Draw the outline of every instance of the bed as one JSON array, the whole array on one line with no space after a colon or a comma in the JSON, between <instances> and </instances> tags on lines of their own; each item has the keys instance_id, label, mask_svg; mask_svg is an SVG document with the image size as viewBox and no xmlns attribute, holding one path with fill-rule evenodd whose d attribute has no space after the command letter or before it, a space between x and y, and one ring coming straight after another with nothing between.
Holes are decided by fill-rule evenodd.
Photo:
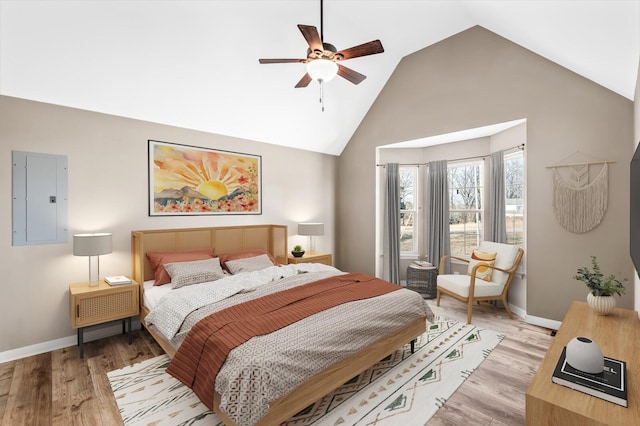
<instances>
[{"instance_id":1,"label":"bed","mask_svg":"<svg viewBox=\"0 0 640 426\"><path fill-rule=\"evenodd\" d=\"M266 251L277 263L284 265L281 269L300 267L305 274L295 274L283 280L288 282L299 281L302 275L325 277L334 276L337 272L321 269L315 270L312 265L287 265L287 227L280 225L251 225L243 226L132 231L132 275L137 282L141 283L141 322L170 357L175 358L177 350L174 346L180 338L169 339L153 326L148 326L147 317L150 312L149 305L157 304L159 296L155 295L156 301L149 298L154 275L147 253L172 252L213 248L216 254L256 250ZM268 402L266 410L257 420L248 423L262 425L272 425L281 423L388 355L425 332L428 312L427 306L424 311L412 306L406 320L393 331L378 335L364 346L355 349L346 357L313 373L281 395L276 392L277 398ZM237 416L227 414L229 399L223 390L218 390L218 381L213 396L212 408L227 425L244 424ZM399 295L378 297L399 297L400 292L415 294L407 290L399 290L392 293ZM305 327L305 320L298 323L298 327ZM254 297L250 295L242 293L242 297ZM395 314L394 318L405 316ZM263 291L269 291L267 285ZM231 353L245 346L240 346Z\"/></svg>"}]
</instances>

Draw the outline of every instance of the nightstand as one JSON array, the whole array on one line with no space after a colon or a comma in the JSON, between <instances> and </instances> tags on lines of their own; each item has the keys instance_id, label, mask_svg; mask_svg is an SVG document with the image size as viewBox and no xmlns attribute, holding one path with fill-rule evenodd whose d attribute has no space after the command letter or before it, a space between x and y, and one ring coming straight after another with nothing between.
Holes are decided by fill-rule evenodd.
<instances>
[{"instance_id":1,"label":"nightstand","mask_svg":"<svg viewBox=\"0 0 640 426\"><path fill-rule=\"evenodd\" d=\"M132 280L132 284L112 286L100 279L99 286L89 286L89 283L78 283L69 285L70 318L72 328L77 329L77 337L81 359L83 355L83 334L86 327L117 320L122 320L124 334L126 329L125 322L128 323L128 340L131 344L131 318L139 314L139 284Z\"/></svg>"},{"instance_id":2,"label":"nightstand","mask_svg":"<svg viewBox=\"0 0 640 426\"><path fill-rule=\"evenodd\" d=\"M307 252L301 257L295 257L291 255L288 256L288 264L311 263L318 263L325 264L331 266L332 264L332 254L328 253L318 252Z\"/></svg>"}]
</instances>

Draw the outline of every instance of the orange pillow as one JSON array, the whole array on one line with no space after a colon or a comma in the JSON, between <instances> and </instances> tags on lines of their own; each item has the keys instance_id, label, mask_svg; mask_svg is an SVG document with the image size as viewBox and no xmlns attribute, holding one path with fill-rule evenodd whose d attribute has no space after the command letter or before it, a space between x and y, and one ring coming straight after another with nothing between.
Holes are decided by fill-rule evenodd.
<instances>
[{"instance_id":1,"label":"orange pillow","mask_svg":"<svg viewBox=\"0 0 640 426\"><path fill-rule=\"evenodd\" d=\"M203 249L175 252L148 252L146 255L150 262L152 269L154 272L155 286L171 283L171 278L165 269L163 265L167 263L183 262L209 259L214 257L214 248L206 248L208 249Z\"/></svg>"},{"instance_id":2,"label":"orange pillow","mask_svg":"<svg viewBox=\"0 0 640 426\"><path fill-rule=\"evenodd\" d=\"M497 253L491 252L486 252L479 250L475 249L472 253L471 258L476 260L487 261L491 261L496 259L497 255Z\"/></svg>"},{"instance_id":3,"label":"orange pillow","mask_svg":"<svg viewBox=\"0 0 640 426\"><path fill-rule=\"evenodd\" d=\"M476 269L476 278L484 280L490 282L493 270L491 267L495 265L495 260L497 256L497 253L493 253L485 252L478 250L474 250L472 253L471 259L468 266L467 274L471 275L473 271L473 268L478 264L482 265Z\"/></svg>"},{"instance_id":4,"label":"orange pillow","mask_svg":"<svg viewBox=\"0 0 640 426\"><path fill-rule=\"evenodd\" d=\"M266 251L262 249L253 249L249 250L245 250L236 252L219 254L218 256L220 259L220 263L225 270L229 271L226 265L227 261L242 259L259 256L265 254L267 255L273 264L277 266L278 264L275 258L271 254Z\"/></svg>"}]
</instances>

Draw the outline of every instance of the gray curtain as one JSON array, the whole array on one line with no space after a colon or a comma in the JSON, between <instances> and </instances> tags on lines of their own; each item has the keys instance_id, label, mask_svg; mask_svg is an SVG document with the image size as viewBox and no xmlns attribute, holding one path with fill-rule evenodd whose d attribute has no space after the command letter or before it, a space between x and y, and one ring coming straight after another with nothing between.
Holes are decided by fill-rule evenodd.
<instances>
[{"instance_id":1,"label":"gray curtain","mask_svg":"<svg viewBox=\"0 0 640 426\"><path fill-rule=\"evenodd\" d=\"M400 188L399 167L398 163L388 163L386 166L385 205L384 220L384 278L393 283L400 284Z\"/></svg>"},{"instance_id":2,"label":"gray curtain","mask_svg":"<svg viewBox=\"0 0 640 426\"><path fill-rule=\"evenodd\" d=\"M428 163L428 181L427 186L429 203L428 214L428 260L437 267L442 256L450 254L449 215L449 200L448 181L447 160L442 160ZM448 261L445 269L445 273L450 272L450 265Z\"/></svg>"},{"instance_id":3,"label":"gray curtain","mask_svg":"<svg viewBox=\"0 0 640 426\"><path fill-rule=\"evenodd\" d=\"M506 230L505 191L504 152L499 151L491 154L491 171L490 180L488 225L489 229L489 234L486 239L493 242L503 243L507 243Z\"/></svg>"}]
</instances>

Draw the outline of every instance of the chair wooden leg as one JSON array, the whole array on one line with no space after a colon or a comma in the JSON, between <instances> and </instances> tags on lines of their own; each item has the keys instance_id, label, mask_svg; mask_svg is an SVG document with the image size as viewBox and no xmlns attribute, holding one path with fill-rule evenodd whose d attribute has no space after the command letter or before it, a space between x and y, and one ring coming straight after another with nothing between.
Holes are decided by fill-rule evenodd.
<instances>
[{"instance_id":1,"label":"chair wooden leg","mask_svg":"<svg viewBox=\"0 0 640 426\"><path fill-rule=\"evenodd\" d=\"M473 298L470 297L467 304L467 324L471 324L472 313L473 305Z\"/></svg>"},{"instance_id":2,"label":"chair wooden leg","mask_svg":"<svg viewBox=\"0 0 640 426\"><path fill-rule=\"evenodd\" d=\"M513 321L514 317L509 307L505 297L503 297L502 300L502 302L511 320L512 319Z\"/></svg>"},{"instance_id":3,"label":"chair wooden leg","mask_svg":"<svg viewBox=\"0 0 640 426\"><path fill-rule=\"evenodd\" d=\"M438 288L437 291L436 302L436 306L440 306L440 302L441 292Z\"/></svg>"}]
</instances>

